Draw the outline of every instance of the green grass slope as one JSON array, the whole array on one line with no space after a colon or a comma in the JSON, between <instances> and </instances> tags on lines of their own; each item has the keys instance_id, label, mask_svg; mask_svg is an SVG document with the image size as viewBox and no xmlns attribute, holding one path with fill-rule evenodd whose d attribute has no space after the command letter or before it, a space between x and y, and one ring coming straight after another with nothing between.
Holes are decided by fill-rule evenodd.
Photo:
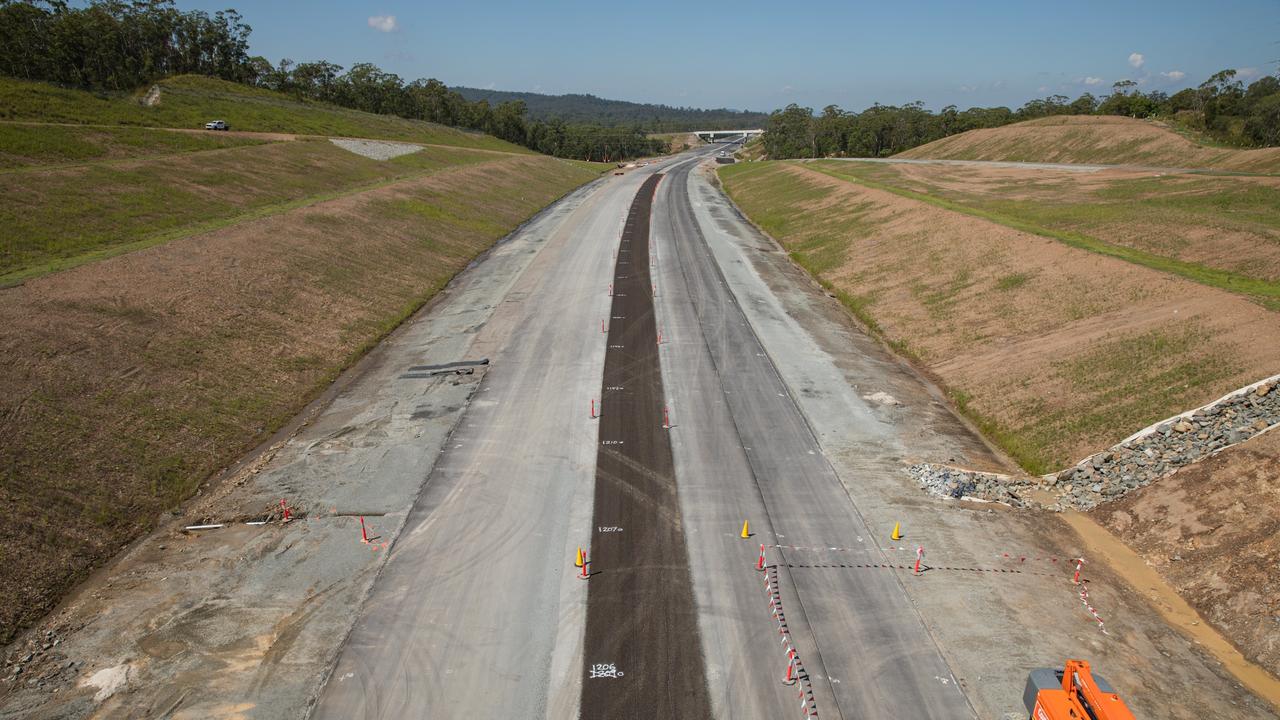
<instances>
[{"instance_id":1,"label":"green grass slope","mask_svg":"<svg viewBox=\"0 0 1280 720\"><path fill-rule=\"evenodd\" d=\"M41 124L0 123L0 172L31 167L83 163L181 153L262 144L266 139L216 133L189 133L158 129L126 127L82 127Z\"/></svg>"},{"instance_id":2,"label":"green grass slope","mask_svg":"<svg viewBox=\"0 0 1280 720\"><path fill-rule=\"evenodd\" d=\"M467 148L432 147L388 161L377 161L349 152L325 140L314 139L237 147L159 157L0 173L0 226L8 230L0 241L0 282L10 282L227 225L245 221L378 185L430 173L445 167L499 160L511 156Z\"/></svg>"},{"instance_id":3,"label":"green grass slope","mask_svg":"<svg viewBox=\"0 0 1280 720\"><path fill-rule=\"evenodd\" d=\"M484 134L468 132L436 124L385 115L378 115L300 99L276 92L200 76L177 76L159 82L159 101L149 106L143 103L147 90L131 93L95 93L63 88L44 83L0 77L0 120L54 123L181 128L200 128L212 119L225 119L234 130L385 139L525 153L532 151Z\"/></svg>"},{"instance_id":4,"label":"green grass slope","mask_svg":"<svg viewBox=\"0 0 1280 720\"><path fill-rule=\"evenodd\" d=\"M1111 116L1055 116L994 128L973 130L944 138L903 152L895 157L914 159L940 159L1093 164L1122 164L1174 168L1197 168L1271 174L1280 173L1280 148L1242 149L1216 147L1196 142L1158 122Z\"/></svg>"}]
</instances>

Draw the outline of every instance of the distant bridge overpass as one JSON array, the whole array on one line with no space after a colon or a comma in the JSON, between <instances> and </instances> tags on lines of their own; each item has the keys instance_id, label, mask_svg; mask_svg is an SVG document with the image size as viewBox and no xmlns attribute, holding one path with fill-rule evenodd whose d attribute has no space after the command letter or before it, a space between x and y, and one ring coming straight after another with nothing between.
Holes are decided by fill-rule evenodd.
<instances>
[{"instance_id":1,"label":"distant bridge overpass","mask_svg":"<svg viewBox=\"0 0 1280 720\"><path fill-rule=\"evenodd\" d=\"M742 137L747 138L759 135L763 133L763 129L744 129L742 130L720 130L694 131L693 133L701 139L708 142L715 142L726 139Z\"/></svg>"}]
</instances>

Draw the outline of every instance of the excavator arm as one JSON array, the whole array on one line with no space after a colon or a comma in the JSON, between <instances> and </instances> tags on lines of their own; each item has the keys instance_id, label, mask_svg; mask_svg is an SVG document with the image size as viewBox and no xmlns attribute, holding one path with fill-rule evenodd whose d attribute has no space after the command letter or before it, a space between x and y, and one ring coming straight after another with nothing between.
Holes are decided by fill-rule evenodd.
<instances>
[{"instance_id":1,"label":"excavator arm","mask_svg":"<svg viewBox=\"0 0 1280 720\"><path fill-rule=\"evenodd\" d=\"M1134 716L1101 675L1095 678L1088 663L1082 660L1068 660L1062 672L1052 669L1033 670L1029 677L1024 699L1031 713L1030 720L1135 720Z\"/></svg>"}]
</instances>

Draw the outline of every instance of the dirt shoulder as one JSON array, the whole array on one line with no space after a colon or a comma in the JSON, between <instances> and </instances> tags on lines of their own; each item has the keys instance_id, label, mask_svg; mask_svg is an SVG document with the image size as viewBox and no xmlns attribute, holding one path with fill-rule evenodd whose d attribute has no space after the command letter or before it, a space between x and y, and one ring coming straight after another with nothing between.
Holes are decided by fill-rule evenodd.
<instances>
[{"instance_id":1,"label":"dirt shoulder","mask_svg":"<svg viewBox=\"0 0 1280 720\"><path fill-rule=\"evenodd\" d=\"M1280 432L1269 432L1178 472L1110 504L1093 510L1090 515L1132 548L1251 661L1280 677L1280 576L1275 573L1280 561Z\"/></svg>"},{"instance_id":2,"label":"dirt shoulder","mask_svg":"<svg viewBox=\"0 0 1280 720\"><path fill-rule=\"evenodd\" d=\"M7 509L0 523L1 579L12 592L0 612L0 639L7 640L48 611L66 590L155 524L158 515L198 490L205 479L275 431L375 343L433 295L479 254L533 213L595 175L570 164L539 156L515 156L483 164L457 167L123 255L0 290L0 500Z\"/></svg>"}]
</instances>

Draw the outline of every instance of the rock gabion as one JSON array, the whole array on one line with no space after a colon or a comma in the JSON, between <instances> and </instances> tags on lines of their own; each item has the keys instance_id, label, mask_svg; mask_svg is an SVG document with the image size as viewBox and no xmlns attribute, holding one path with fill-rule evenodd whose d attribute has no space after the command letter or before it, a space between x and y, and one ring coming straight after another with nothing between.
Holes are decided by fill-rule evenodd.
<instances>
[{"instance_id":1,"label":"rock gabion","mask_svg":"<svg viewBox=\"0 0 1280 720\"><path fill-rule=\"evenodd\" d=\"M1059 472L1038 478L1020 478L925 464L911 466L907 471L928 491L941 497L972 498L1003 503L1017 507L1037 506L1052 510L1074 509L1089 510L1101 503L1119 498L1181 468L1280 425L1280 375L1243 388L1207 405L1150 426L1114 446ZM1043 490L1033 499L1029 496L1036 489Z\"/></svg>"}]
</instances>

